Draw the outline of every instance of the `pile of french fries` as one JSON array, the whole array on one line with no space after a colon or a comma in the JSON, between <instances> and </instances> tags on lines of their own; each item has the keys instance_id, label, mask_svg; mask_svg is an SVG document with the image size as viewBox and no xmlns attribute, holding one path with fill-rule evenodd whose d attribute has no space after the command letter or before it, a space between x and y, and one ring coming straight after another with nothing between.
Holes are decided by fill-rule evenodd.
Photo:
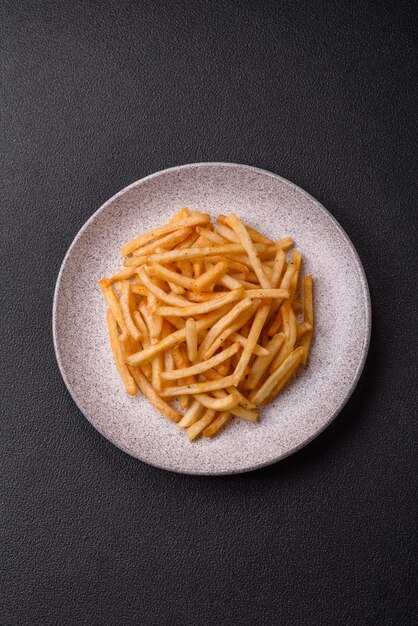
<instances>
[{"instance_id":1,"label":"pile of french fries","mask_svg":"<svg viewBox=\"0 0 418 626\"><path fill-rule=\"evenodd\" d=\"M139 389L161 414L185 430L190 442L201 436L212 437L235 416L250 422L257 422L259 406L271 402L282 390L300 366L306 364L312 337L314 321L313 317L312 276L301 277L302 255L294 247L290 236L275 242L246 225L234 214L219 216L213 227L210 215L183 208L167 224L139 236L122 247L125 268L110 278L100 278L99 283L108 307L107 322L113 356L127 393L134 397Z\"/></svg>"}]
</instances>

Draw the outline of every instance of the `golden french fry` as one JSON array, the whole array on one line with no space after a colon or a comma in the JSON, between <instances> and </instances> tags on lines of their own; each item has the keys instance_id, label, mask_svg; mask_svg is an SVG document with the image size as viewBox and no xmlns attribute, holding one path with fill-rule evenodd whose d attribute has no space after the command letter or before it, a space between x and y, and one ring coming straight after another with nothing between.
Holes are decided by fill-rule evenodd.
<instances>
[{"instance_id":1,"label":"golden french fry","mask_svg":"<svg viewBox=\"0 0 418 626\"><path fill-rule=\"evenodd\" d=\"M285 252L281 249L279 249L276 254L273 264L272 268L272 272L270 278L271 283L273 288L275 288L279 285L280 281L286 261L286 257Z\"/></svg>"},{"instance_id":2,"label":"golden french fry","mask_svg":"<svg viewBox=\"0 0 418 626\"><path fill-rule=\"evenodd\" d=\"M131 292L129 282L125 281L121 283L121 293L119 302L122 313L126 326L127 330L131 337L137 341L141 338L141 334L136 326L134 321L132 315L135 309Z\"/></svg>"},{"instance_id":3,"label":"golden french fry","mask_svg":"<svg viewBox=\"0 0 418 626\"><path fill-rule=\"evenodd\" d=\"M253 299L258 298L289 298L289 290L270 288L272 289L247 289L245 292L245 296Z\"/></svg>"},{"instance_id":4,"label":"golden french fry","mask_svg":"<svg viewBox=\"0 0 418 626\"><path fill-rule=\"evenodd\" d=\"M216 415L216 411L211 409L207 409L201 418L186 429L187 435L189 440L192 441L198 437L210 424L214 419Z\"/></svg>"},{"instance_id":5,"label":"golden french fry","mask_svg":"<svg viewBox=\"0 0 418 626\"><path fill-rule=\"evenodd\" d=\"M194 395L201 393L206 393L213 390L220 389L233 386L233 376L231 375L217 380L195 383L186 385L169 387L163 390L160 395L163 397L169 397L181 394Z\"/></svg>"},{"instance_id":6,"label":"golden french fry","mask_svg":"<svg viewBox=\"0 0 418 626\"><path fill-rule=\"evenodd\" d=\"M178 427L186 428L190 426L198 420L201 416L204 410L203 406L198 400L194 400L189 407L187 411L182 418L178 423Z\"/></svg>"},{"instance_id":7,"label":"golden french fry","mask_svg":"<svg viewBox=\"0 0 418 626\"><path fill-rule=\"evenodd\" d=\"M113 313L109 307L107 314L107 321L110 343L115 363L127 392L131 396L136 396L137 388L135 381L132 377L130 372L123 359L123 355L119 339L118 327Z\"/></svg>"},{"instance_id":8,"label":"golden french fry","mask_svg":"<svg viewBox=\"0 0 418 626\"><path fill-rule=\"evenodd\" d=\"M146 346L149 345L150 341L150 337L148 328L141 315L139 310L135 310L133 314L133 317L135 324L139 330L140 333L142 337L142 343L146 345Z\"/></svg>"},{"instance_id":9,"label":"golden french fry","mask_svg":"<svg viewBox=\"0 0 418 626\"><path fill-rule=\"evenodd\" d=\"M255 309L256 307L252 306L251 299L246 298L233 306L234 307L210 329L200 346L198 352L198 358L206 358L206 354L208 353L210 347L218 335L222 333L222 331L231 326L232 322L240 316L245 311L251 308Z\"/></svg>"},{"instance_id":10,"label":"golden french fry","mask_svg":"<svg viewBox=\"0 0 418 626\"><path fill-rule=\"evenodd\" d=\"M292 278L290 289L290 293L292 299L295 294L297 287L298 279L300 271L302 260L302 256L298 250L292 250L292 263L295 268L295 272Z\"/></svg>"},{"instance_id":11,"label":"golden french fry","mask_svg":"<svg viewBox=\"0 0 418 626\"><path fill-rule=\"evenodd\" d=\"M196 322L193 318L188 318L186 322L186 344L188 356L190 362L194 362L197 357L198 335L197 331Z\"/></svg>"},{"instance_id":12,"label":"golden french fry","mask_svg":"<svg viewBox=\"0 0 418 626\"><path fill-rule=\"evenodd\" d=\"M199 227L196 227L196 231L208 241L215 245L222 245L222 244L226 243L226 240L222 237L211 230L207 228L201 227L197 226Z\"/></svg>"},{"instance_id":13,"label":"golden french fry","mask_svg":"<svg viewBox=\"0 0 418 626\"><path fill-rule=\"evenodd\" d=\"M182 228L163 237L134 250L132 253L134 257L146 256L152 253L157 251L157 247L161 249L161 251L170 250L183 241L192 233L192 228Z\"/></svg>"},{"instance_id":14,"label":"golden french fry","mask_svg":"<svg viewBox=\"0 0 418 626\"><path fill-rule=\"evenodd\" d=\"M163 371L163 353L161 352L156 354L151 361L152 373L152 385L157 392L161 392L163 387L162 385L161 376L160 376ZM155 338L151 339L151 343L159 341Z\"/></svg>"},{"instance_id":15,"label":"golden french fry","mask_svg":"<svg viewBox=\"0 0 418 626\"><path fill-rule=\"evenodd\" d=\"M128 331L126 325L120 306L119 302L116 296L108 279L102 277L98 282L103 294L107 304L112 312L113 316L117 323L120 329L124 334L128 334Z\"/></svg>"},{"instance_id":16,"label":"golden french fry","mask_svg":"<svg viewBox=\"0 0 418 626\"><path fill-rule=\"evenodd\" d=\"M221 277L226 274L229 265L225 262L219 262L208 270L199 276L195 282L193 290L198 293L209 287L215 283ZM241 286L238 287L241 288Z\"/></svg>"},{"instance_id":17,"label":"golden french fry","mask_svg":"<svg viewBox=\"0 0 418 626\"><path fill-rule=\"evenodd\" d=\"M304 278L303 288L304 296L303 308L304 306L304 321L312 326L312 330L305 334L301 339L301 344L304 349L304 354L302 362L305 365L307 361L313 332L314 325L313 302L313 279L311 275L309 275Z\"/></svg>"},{"instance_id":18,"label":"golden french fry","mask_svg":"<svg viewBox=\"0 0 418 626\"><path fill-rule=\"evenodd\" d=\"M212 394L218 397L221 397L227 393L234 393L238 394L239 398L239 404L243 407L249 409L253 409L257 406L243 395L236 387L231 386L226 388L226 390L213 390ZM218 380L223 377L215 370L212 369L205 372L204 373L203 377L209 380Z\"/></svg>"},{"instance_id":19,"label":"golden french fry","mask_svg":"<svg viewBox=\"0 0 418 626\"><path fill-rule=\"evenodd\" d=\"M250 307L242 312L233 320L222 325L225 329L219 333L219 327L213 332L210 330L203 341L198 351L198 359L202 349L203 351L200 358L207 359L211 357L219 348L223 346L224 342L238 330L242 328L245 323L253 316L258 307L258 301L253 301ZM213 337L216 333L217 335L216 339L212 341ZM209 334L212 333L208 340L206 338Z\"/></svg>"},{"instance_id":20,"label":"golden french fry","mask_svg":"<svg viewBox=\"0 0 418 626\"><path fill-rule=\"evenodd\" d=\"M235 406L230 408L229 410L232 415L239 417L245 420L253 423L257 421L258 417L258 412L254 410L245 408L239 404ZM227 397L226 391L222 390L216 390L211 393L218 398L223 398ZM233 395L237 395L242 396L235 387L231 387ZM253 403L251 407L256 407Z\"/></svg>"},{"instance_id":21,"label":"golden french fry","mask_svg":"<svg viewBox=\"0 0 418 626\"><path fill-rule=\"evenodd\" d=\"M214 398L204 393L194 394L196 399L204 406L211 409L216 410L223 411L227 410L231 411L238 405L239 401L239 396L233 392L232 393L220 398Z\"/></svg>"},{"instance_id":22,"label":"golden french fry","mask_svg":"<svg viewBox=\"0 0 418 626\"><path fill-rule=\"evenodd\" d=\"M283 330L285 335L285 339L282 346L270 366L269 373L271 373L279 367L279 366L289 354L293 351L297 336L297 324L294 312L288 301L285 301L281 306L283 322Z\"/></svg>"},{"instance_id":23,"label":"golden french fry","mask_svg":"<svg viewBox=\"0 0 418 626\"><path fill-rule=\"evenodd\" d=\"M244 336L237 332L234 332L228 337L235 342L237 342L243 347L247 346L248 338ZM258 344L256 344L253 349L253 353L258 356L267 356L267 350L262 346Z\"/></svg>"},{"instance_id":24,"label":"golden french fry","mask_svg":"<svg viewBox=\"0 0 418 626\"><path fill-rule=\"evenodd\" d=\"M303 322L297 326L297 340L301 339L307 332L312 331L312 325L308 322Z\"/></svg>"},{"instance_id":25,"label":"golden french fry","mask_svg":"<svg viewBox=\"0 0 418 626\"><path fill-rule=\"evenodd\" d=\"M256 388L284 342L285 336L283 333L274 335L274 336L266 346L268 353L266 356L257 357L252 366L244 386L245 388L250 390Z\"/></svg>"},{"instance_id":26,"label":"golden french fry","mask_svg":"<svg viewBox=\"0 0 418 626\"><path fill-rule=\"evenodd\" d=\"M246 226L248 232L252 240L252 241L260 243L269 244L274 244L274 241L266 237L260 233L256 230L248 226ZM218 224L228 227L227 216L221 215L217 218Z\"/></svg>"},{"instance_id":27,"label":"golden french fry","mask_svg":"<svg viewBox=\"0 0 418 626\"><path fill-rule=\"evenodd\" d=\"M220 297L226 293L224 292L201 292L200 294L190 293L192 292L187 292L187 297L191 302L189 303L196 302L206 302L204 301L215 299ZM240 286L240 284L238 288L242 287Z\"/></svg>"},{"instance_id":28,"label":"golden french fry","mask_svg":"<svg viewBox=\"0 0 418 626\"><path fill-rule=\"evenodd\" d=\"M148 263L158 263L162 264L187 260L193 261L197 259L203 259L210 256L219 255L225 256L226 255L239 255L243 253L244 249L241 244L233 244L231 243L218 246L200 247L193 247L185 249L176 248L176 249L160 253L153 254L148 257Z\"/></svg>"},{"instance_id":29,"label":"golden french fry","mask_svg":"<svg viewBox=\"0 0 418 626\"><path fill-rule=\"evenodd\" d=\"M290 367L288 371L280 380L276 386L270 394L259 404L264 405L274 400L277 396L287 384L296 372L299 366L302 363L303 355L301 359L297 361Z\"/></svg>"},{"instance_id":30,"label":"golden french fry","mask_svg":"<svg viewBox=\"0 0 418 626\"><path fill-rule=\"evenodd\" d=\"M241 356L233 375L233 383L236 387L245 375L245 371L248 365L264 324L268 315L270 308L270 303L262 304L255 314L247 342Z\"/></svg>"},{"instance_id":31,"label":"golden french fry","mask_svg":"<svg viewBox=\"0 0 418 626\"><path fill-rule=\"evenodd\" d=\"M182 307L159 307L159 314L164 317L167 316L171 316L188 317L208 313L235 301L244 295L244 290L242 289L228 292L224 295L218 298L214 298L213 300Z\"/></svg>"},{"instance_id":32,"label":"golden french fry","mask_svg":"<svg viewBox=\"0 0 418 626\"><path fill-rule=\"evenodd\" d=\"M217 416L203 431L203 436L209 438L214 436L219 433L220 429L230 420L231 415L228 411L224 411Z\"/></svg>"},{"instance_id":33,"label":"golden french fry","mask_svg":"<svg viewBox=\"0 0 418 626\"><path fill-rule=\"evenodd\" d=\"M133 378L141 392L146 396L150 403L164 416L171 421L176 423L183 417L180 413L168 404L161 398L159 396L142 372L140 371L138 367L129 367L129 371L131 372Z\"/></svg>"},{"instance_id":34,"label":"golden french fry","mask_svg":"<svg viewBox=\"0 0 418 626\"><path fill-rule=\"evenodd\" d=\"M175 370L168 372L163 372L160 376L165 380L177 380L189 376L193 376L201 373L208 369L210 369L221 363L239 350L241 346L237 343L233 344L233 345L206 361L202 361L189 367ZM186 328L187 330L187 323Z\"/></svg>"},{"instance_id":35,"label":"golden french fry","mask_svg":"<svg viewBox=\"0 0 418 626\"><path fill-rule=\"evenodd\" d=\"M138 274L141 280L147 289L159 300L173 306L178 306L185 307L190 304L188 300L182 296L167 293L162 289L155 284L152 279L148 274L144 266L139 269Z\"/></svg>"},{"instance_id":36,"label":"golden french fry","mask_svg":"<svg viewBox=\"0 0 418 626\"><path fill-rule=\"evenodd\" d=\"M190 216L190 212L188 208L187 207L183 207L176 213L170 221L171 222L175 222L181 220Z\"/></svg>"},{"instance_id":37,"label":"golden french fry","mask_svg":"<svg viewBox=\"0 0 418 626\"><path fill-rule=\"evenodd\" d=\"M234 231L238 237L250 260L255 273L263 289L270 289L271 285L270 281L267 277L254 243L251 239L245 226L239 218L235 214L231 214L226 217L227 223Z\"/></svg>"},{"instance_id":38,"label":"golden french fry","mask_svg":"<svg viewBox=\"0 0 418 626\"><path fill-rule=\"evenodd\" d=\"M250 396L251 401L258 405L271 393L281 380L296 363L300 364L304 351L304 347L299 347L288 355L284 361L279 366L269 377L258 390L255 390Z\"/></svg>"},{"instance_id":39,"label":"golden french fry","mask_svg":"<svg viewBox=\"0 0 418 626\"><path fill-rule=\"evenodd\" d=\"M217 280L218 284L222 285L228 289L232 290L241 288L242 284L235 276L234 278L228 274L224 274L226 275L222 276Z\"/></svg>"},{"instance_id":40,"label":"golden french fry","mask_svg":"<svg viewBox=\"0 0 418 626\"><path fill-rule=\"evenodd\" d=\"M184 219L171 222L142 235L125 244L121 249L121 253L124 257L131 253L135 250L153 240L161 238L162 236L182 228L187 228L210 223L210 215L206 214L195 213Z\"/></svg>"}]
</instances>

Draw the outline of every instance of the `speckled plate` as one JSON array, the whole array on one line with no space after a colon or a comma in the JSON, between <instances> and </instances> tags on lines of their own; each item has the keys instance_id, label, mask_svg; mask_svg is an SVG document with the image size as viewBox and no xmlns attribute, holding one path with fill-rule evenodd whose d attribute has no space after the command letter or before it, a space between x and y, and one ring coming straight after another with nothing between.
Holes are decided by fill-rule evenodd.
<instances>
[{"instance_id":1,"label":"speckled plate","mask_svg":"<svg viewBox=\"0 0 418 626\"><path fill-rule=\"evenodd\" d=\"M202 163L177 167L153 174L125 188L104 204L85 224L75 238L63 262L57 281L53 309L53 337L58 363L66 385L78 407L99 432L127 453L150 464L173 471L195 474L225 474L249 471L275 462L293 453L316 437L338 414L355 388L367 355L371 325L371 311L368 287L360 260L349 238L327 210L303 190L279 176L253 167L224 163ZM219 436L190 443L178 427L159 415L144 397L127 398L114 364L108 340L105 317L106 307L97 283L99 277L113 274L121 265L120 247L134 236L164 223L183 206L217 215L221 213L236 212L249 224L274 239L291 235L306 259L305 270L315 276L316 329L309 364L270 406L263 408L259 423L251 424L237 418Z\"/></svg>"}]
</instances>

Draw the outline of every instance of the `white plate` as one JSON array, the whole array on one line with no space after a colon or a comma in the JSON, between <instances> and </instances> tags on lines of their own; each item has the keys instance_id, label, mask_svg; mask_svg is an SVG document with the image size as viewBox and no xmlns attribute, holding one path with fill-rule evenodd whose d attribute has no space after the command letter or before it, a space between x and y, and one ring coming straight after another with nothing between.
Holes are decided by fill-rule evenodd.
<instances>
[{"instance_id":1,"label":"white plate","mask_svg":"<svg viewBox=\"0 0 418 626\"><path fill-rule=\"evenodd\" d=\"M57 281L53 309L53 334L57 359L64 380L75 402L94 427L108 439L127 453L150 464L173 471L195 474L223 474L244 472L276 462L304 446L322 431L338 414L355 388L365 362L370 338L371 314L368 286L360 260L347 235L327 210L303 190L281 177L253 167L224 163L201 163L172 168L149 176L125 188L104 204L86 223L76 236L65 257ZM293 237L305 260L305 270L314 275L316 327L309 364L270 406L263 408L259 422L251 424L237 418L219 436L190 443L178 427L159 415L144 397L127 398L114 364L108 341L105 317L106 307L97 283L99 277L112 275L121 265L120 247L134 236L164 223L183 206L215 215L236 212L249 224L275 240L288 234Z\"/></svg>"}]
</instances>

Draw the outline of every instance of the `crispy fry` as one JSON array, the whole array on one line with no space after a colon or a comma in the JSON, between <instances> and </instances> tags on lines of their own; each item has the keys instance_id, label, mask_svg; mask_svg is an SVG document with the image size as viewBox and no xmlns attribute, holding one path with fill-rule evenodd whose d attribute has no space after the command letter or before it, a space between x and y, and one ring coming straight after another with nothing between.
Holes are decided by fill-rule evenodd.
<instances>
[{"instance_id":1,"label":"crispy fry","mask_svg":"<svg viewBox=\"0 0 418 626\"><path fill-rule=\"evenodd\" d=\"M209 438L214 436L219 433L220 429L230 420L231 415L229 411L224 411L217 416L203 431L203 436Z\"/></svg>"},{"instance_id":2,"label":"crispy fry","mask_svg":"<svg viewBox=\"0 0 418 626\"><path fill-rule=\"evenodd\" d=\"M193 318L188 318L186 322L186 344L188 356L190 362L194 362L197 357L197 349L198 335L197 331L196 322Z\"/></svg>"},{"instance_id":3,"label":"crispy fry","mask_svg":"<svg viewBox=\"0 0 418 626\"><path fill-rule=\"evenodd\" d=\"M128 331L126 325L120 306L119 302L110 284L109 280L105 278L101 278L98 282L103 294L107 304L112 312L113 316L117 323L120 329L124 334L128 334Z\"/></svg>"},{"instance_id":4,"label":"crispy fry","mask_svg":"<svg viewBox=\"0 0 418 626\"><path fill-rule=\"evenodd\" d=\"M134 257L145 256L157 251L157 247L161 249L161 251L166 250L170 250L183 241L192 233L192 228L182 228L163 237L134 250L132 253Z\"/></svg>"},{"instance_id":5,"label":"crispy fry","mask_svg":"<svg viewBox=\"0 0 418 626\"><path fill-rule=\"evenodd\" d=\"M220 398L213 398L208 395L203 393L195 394L195 398L204 406L211 409L223 411L226 410L232 411L238 405L239 401L239 396L234 392L232 393Z\"/></svg>"},{"instance_id":6,"label":"crispy fry","mask_svg":"<svg viewBox=\"0 0 418 626\"><path fill-rule=\"evenodd\" d=\"M211 409L207 409L201 418L193 424L186 429L187 435L190 441L192 441L198 437L212 422L216 415L216 411Z\"/></svg>"},{"instance_id":7,"label":"crispy fry","mask_svg":"<svg viewBox=\"0 0 418 626\"><path fill-rule=\"evenodd\" d=\"M161 376L164 380L176 380L182 378L199 374L214 367L236 353L241 347L239 343L236 343L231 346L219 354L206 361L202 361L189 367L162 373ZM186 328L187 330L187 323Z\"/></svg>"},{"instance_id":8,"label":"crispy fry","mask_svg":"<svg viewBox=\"0 0 418 626\"><path fill-rule=\"evenodd\" d=\"M293 351L297 335L297 329L296 318L293 310L288 301L285 301L281 306L283 321L283 327L285 338L283 344L269 368L270 373L277 369L287 356Z\"/></svg>"},{"instance_id":9,"label":"crispy fry","mask_svg":"<svg viewBox=\"0 0 418 626\"><path fill-rule=\"evenodd\" d=\"M233 386L233 375L231 375L217 380L195 383L187 385L168 387L161 392L161 397L168 397L180 394L195 395L199 393L206 393L215 389L220 389Z\"/></svg>"},{"instance_id":10,"label":"crispy fry","mask_svg":"<svg viewBox=\"0 0 418 626\"><path fill-rule=\"evenodd\" d=\"M308 322L303 322L297 326L297 340L301 339L307 332L312 331L312 325Z\"/></svg>"},{"instance_id":11,"label":"crispy fry","mask_svg":"<svg viewBox=\"0 0 418 626\"><path fill-rule=\"evenodd\" d=\"M129 282L125 281L121 283L121 293L119 302L122 313L126 326L127 330L131 337L137 341L141 338L141 334L136 326L132 315L135 310L135 306L133 300Z\"/></svg>"},{"instance_id":12,"label":"crispy fry","mask_svg":"<svg viewBox=\"0 0 418 626\"><path fill-rule=\"evenodd\" d=\"M121 249L121 253L124 257L133 252L133 251L142 246L155 239L158 239L167 234L181 229L210 223L210 215L206 214L194 213L186 218L171 222L142 235L124 245Z\"/></svg>"},{"instance_id":13,"label":"crispy fry","mask_svg":"<svg viewBox=\"0 0 418 626\"><path fill-rule=\"evenodd\" d=\"M258 405L270 394L282 379L297 362L299 364L303 356L304 351L304 347L299 347L288 355L285 359L273 373L269 377L259 389L250 395L251 400Z\"/></svg>"},{"instance_id":14,"label":"crispy fry","mask_svg":"<svg viewBox=\"0 0 418 626\"><path fill-rule=\"evenodd\" d=\"M171 421L177 423L182 417L180 413L168 404L157 394L152 386L138 367L129 367L129 371L130 371L134 380L143 394L144 394L153 406L164 416Z\"/></svg>"},{"instance_id":15,"label":"crispy fry","mask_svg":"<svg viewBox=\"0 0 418 626\"><path fill-rule=\"evenodd\" d=\"M180 296L173 294L168 294L155 284L146 271L145 267L141 267L139 271L139 276L141 280L148 290L152 292L157 299L173 306L180 306L185 307L189 305L188 300L182 296Z\"/></svg>"},{"instance_id":16,"label":"crispy fry","mask_svg":"<svg viewBox=\"0 0 418 626\"><path fill-rule=\"evenodd\" d=\"M203 236L206 240L211 242L212 244L219 245L226 243L226 240L222 237L211 230L207 228L197 226L196 229L200 236Z\"/></svg>"},{"instance_id":17,"label":"crispy fry","mask_svg":"<svg viewBox=\"0 0 418 626\"><path fill-rule=\"evenodd\" d=\"M198 293L208 288L212 285L227 272L228 266L227 262L219 262L208 270L199 276L194 285L193 290Z\"/></svg>"},{"instance_id":18,"label":"crispy fry","mask_svg":"<svg viewBox=\"0 0 418 626\"><path fill-rule=\"evenodd\" d=\"M165 263L176 262L187 259L188 260L203 259L209 256L218 255L240 255L244 250L241 244L231 244L233 243L220 246L198 247L193 247L185 249L176 249L161 253L149 255L148 260L149 263L158 263L163 264Z\"/></svg>"},{"instance_id":19,"label":"crispy fry","mask_svg":"<svg viewBox=\"0 0 418 626\"><path fill-rule=\"evenodd\" d=\"M175 222L181 220L190 216L190 212L188 208L186 207L184 207L178 211L173 217L170 221L171 222Z\"/></svg>"},{"instance_id":20,"label":"crispy fry","mask_svg":"<svg viewBox=\"0 0 418 626\"><path fill-rule=\"evenodd\" d=\"M111 311L110 307L107 312L107 321L110 343L115 363L127 392L131 396L136 396L137 388L135 381L132 377L128 368L124 363L122 350L119 341L119 335L116 321L112 311Z\"/></svg>"},{"instance_id":21,"label":"crispy fry","mask_svg":"<svg viewBox=\"0 0 418 626\"><path fill-rule=\"evenodd\" d=\"M252 366L244 386L247 389L255 389L257 386L281 347L286 336L282 333L280 334L276 334L269 342L266 347L268 354L265 356L257 357Z\"/></svg>"},{"instance_id":22,"label":"crispy fry","mask_svg":"<svg viewBox=\"0 0 418 626\"><path fill-rule=\"evenodd\" d=\"M255 246L248 233L247 229L239 218L233 214L229 214L226 219L228 224L234 231L237 235L241 243L248 255L255 273L263 289L271 289L271 284L266 274Z\"/></svg>"},{"instance_id":23,"label":"crispy fry","mask_svg":"<svg viewBox=\"0 0 418 626\"><path fill-rule=\"evenodd\" d=\"M233 302L243 296L245 290L241 289L228 292L224 295L218 298L212 300L183 307L159 307L159 314L162 316L175 316L188 317L210 312L221 307L226 304Z\"/></svg>"},{"instance_id":24,"label":"crispy fry","mask_svg":"<svg viewBox=\"0 0 418 626\"><path fill-rule=\"evenodd\" d=\"M252 241L260 243L269 244L274 244L274 241L266 237L260 233L256 230L248 226L246 226L248 232L252 240ZM227 216L219 215L217 219L218 224L228 227Z\"/></svg>"},{"instance_id":25,"label":"crispy fry","mask_svg":"<svg viewBox=\"0 0 418 626\"><path fill-rule=\"evenodd\" d=\"M280 279L282 275L286 260L286 256L283 250L279 249L276 254L273 264L272 268L272 272L270 278L271 283L273 288L275 288L280 284Z\"/></svg>"},{"instance_id":26,"label":"crispy fry","mask_svg":"<svg viewBox=\"0 0 418 626\"><path fill-rule=\"evenodd\" d=\"M245 292L245 296L251 298L289 298L289 290L270 288L272 289L247 289Z\"/></svg>"},{"instance_id":27,"label":"crispy fry","mask_svg":"<svg viewBox=\"0 0 418 626\"><path fill-rule=\"evenodd\" d=\"M245 311L252 307L255 311L255 307L252 306L251 299L247 298L235 304L233 308L210 329L199 348L198 353L198 358L210 358L205 356L208 352L210 347L218 335L222 333L222 331L232 324L232 322L236 319Z\"/></svg>"},{"instance_id":28,"label":"crispy fry","mask_svg":"<svg viewBox=\"0 0 418 626\"><path fill-rule=\"evenodd\" d=\"M293 298L295 294L297 287L298 279L300 271L302 260L302 256L298 250L292 250L292 263L295 268L295 272L292 278L290 288L291 297Z\"/></svg>"},{"instance_id":29,"label":"crispy fry","mask_svg":"<svg viewBox=\"0 0 418 626\"><path fill-rule=\"evenodd\" d=\"M241 355L240 360L233 374L233 383L236 387L245 375L245 371L248 365L254 350L254 348L258 341L261 331L270 309L270 303L266 304L262 304L256 313L251 328L246 345Z\"/></svg>"},{"instance_id":30,"label":"crispy fry","mask_svg":"<svg viewBox=\"0 0 418 626\"><path fill-rule=\"evenodd\" d=\"M186 428L190 426L198 420L201 416L204 410L203 405L199 401L195 399L189 407L187 411L179 422L178 425L179 427Z\"/></svg>"},{"instance_id":31,"label":"crispy fry","mask_svg":"<svg viewBox=\"0 0 418 626\"><path fill-rule=\"evenodd\" d=\"M312 330L305 334L301 339L301 344L304 349L304 354L302 362L305 366L308 358L314 325L313 302L313 279L311 275L305 277L303 285L304 299L303 303L304 311L304 321L312 326Z\"/></svg>"}]
</instances>

